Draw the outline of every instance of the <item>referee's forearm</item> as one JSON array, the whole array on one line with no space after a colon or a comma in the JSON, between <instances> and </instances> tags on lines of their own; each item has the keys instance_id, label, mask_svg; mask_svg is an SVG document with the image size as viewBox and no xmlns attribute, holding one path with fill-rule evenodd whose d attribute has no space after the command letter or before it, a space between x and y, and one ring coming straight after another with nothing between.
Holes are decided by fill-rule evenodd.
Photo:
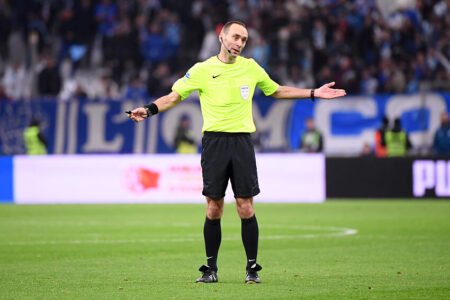
<instances>
[{"instance_id":1,"label":"referee's forearm","mask_svg":"<svg viewBox=\"0 0 450 300\"><path fill-rule=\"evenodd\" d=\"M297 88L286 86L279 86L279 87L276 92L271 95L275 98L280 99L299 99L310 98L311 93L311 89L305 89Z\"/></svg>"},{"instance_id":2,"label":"referee's forearm","mask_svg":"<svg viewBox=\"0 0 450 300\"><path fill-rule=\"evenodd\" d=\"M173 107L178 104L181 100L181 99L177 93L173 92L169 94L161 97L156 100L153 102L158 108L158 112L163 112Z\"/></svg>"}]
</instances>

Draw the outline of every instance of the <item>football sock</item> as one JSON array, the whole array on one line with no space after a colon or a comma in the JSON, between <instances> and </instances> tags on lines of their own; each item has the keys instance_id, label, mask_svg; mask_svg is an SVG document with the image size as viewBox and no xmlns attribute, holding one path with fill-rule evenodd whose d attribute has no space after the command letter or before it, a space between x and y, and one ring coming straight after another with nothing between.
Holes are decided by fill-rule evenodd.
<instances>
[{"instance_id":1,"label":"football sock","mask_svg":"<svg viewBox=\"0 0 450 300\"><path fill-rule=\"evenodd\" d=\"M207 260L207 264L212 270L217 270L217 256L221 241L221 228L220 219L211 220L206 216L204 226L204 235L205 245Z\"/></svg>"},{"instance_id":2,"label":"football sock","mask_svg":"<svg viewBox=\"0 0 450 300\"><path fill-rule=\"evenodd\" d=\"M258 247L258 238L259 232L257 220L255 214L251 218L247 219L241 219L241 231L242 239L246 253L247 259L247 270L254 264L256 264L257 253Z\"/></svg>"}]
</instances>

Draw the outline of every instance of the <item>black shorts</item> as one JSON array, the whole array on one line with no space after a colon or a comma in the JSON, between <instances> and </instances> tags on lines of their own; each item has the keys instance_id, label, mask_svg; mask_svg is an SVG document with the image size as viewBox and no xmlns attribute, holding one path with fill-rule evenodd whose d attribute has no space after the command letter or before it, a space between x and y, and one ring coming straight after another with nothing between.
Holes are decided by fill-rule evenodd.
<instances>
[{"instance_id":1,"label":"black shorts","mask_svg":"<svg viewBox=\"0 0 450 300\"><path fill-rule=\"evenodd\" d=\"M201 161L203 180L203 195L216 199L224 197L228 182L230 180L235 197L244 198L248 198L256 195L260 193L258 182L255 154L251 138L249 133L205 132L202 139L202 150Z\"/></svg>"}]
</instances>

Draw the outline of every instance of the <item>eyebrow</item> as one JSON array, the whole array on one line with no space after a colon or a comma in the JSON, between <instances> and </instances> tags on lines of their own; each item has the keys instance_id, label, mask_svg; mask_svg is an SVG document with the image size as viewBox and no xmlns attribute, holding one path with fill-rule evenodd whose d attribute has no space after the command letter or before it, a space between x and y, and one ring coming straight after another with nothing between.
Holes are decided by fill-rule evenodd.
<instances>
[{"instance_id":1,"label":"eyebrow","mask_svg":"<svg viewBox=\"0 0 450 300\"><path fill-rule=\"evenodd\" d=\"M239 39L241 37L245 39L246 40L249 38L245 36L241 36L240 34L236 33L232 36L235 37L237 36Z\"/></svg>"}]
</instances>

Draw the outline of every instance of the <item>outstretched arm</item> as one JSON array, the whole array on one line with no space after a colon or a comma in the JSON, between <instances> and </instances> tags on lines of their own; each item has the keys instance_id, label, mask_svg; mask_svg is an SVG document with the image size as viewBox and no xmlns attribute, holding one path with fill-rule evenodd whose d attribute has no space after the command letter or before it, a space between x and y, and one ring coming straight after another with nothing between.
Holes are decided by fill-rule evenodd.
<instances>
[{"instance_id":1,"label":"outstretched arm","mask_svg":"<svg viewBox=\"0 0 450 300\"><path fill-rule=\"evenodd\" d=\"M153 102L157 107L158 108L158 112L163 112L173 107L181 101L181 97L180 96L176 91L173 91L167 95L163 96L159 98ZM147 112L147 111L144 107L140 107L130 111L132 112L128 115L133 121L138 122L142 121L143 120L148 117Z\"/></svg>"},{"instance_id":2,"label":"outstretched arm","mask_svg":"<svg viewBox=\"0 0 450 300\"><path fill-rule=\"evenodd\" d=\"M303 89L286 86L279 86L279 88L270 96L272 96L278 99L296 99L311 98L311 89ZM319 88L314 90L314 97L318 98L327 99L331 99L345 96L346 94L345 90L341 89L333 89L332 86L334 86L335 82L331 82L323 85Z\"/></svg>"}]
</instances>

